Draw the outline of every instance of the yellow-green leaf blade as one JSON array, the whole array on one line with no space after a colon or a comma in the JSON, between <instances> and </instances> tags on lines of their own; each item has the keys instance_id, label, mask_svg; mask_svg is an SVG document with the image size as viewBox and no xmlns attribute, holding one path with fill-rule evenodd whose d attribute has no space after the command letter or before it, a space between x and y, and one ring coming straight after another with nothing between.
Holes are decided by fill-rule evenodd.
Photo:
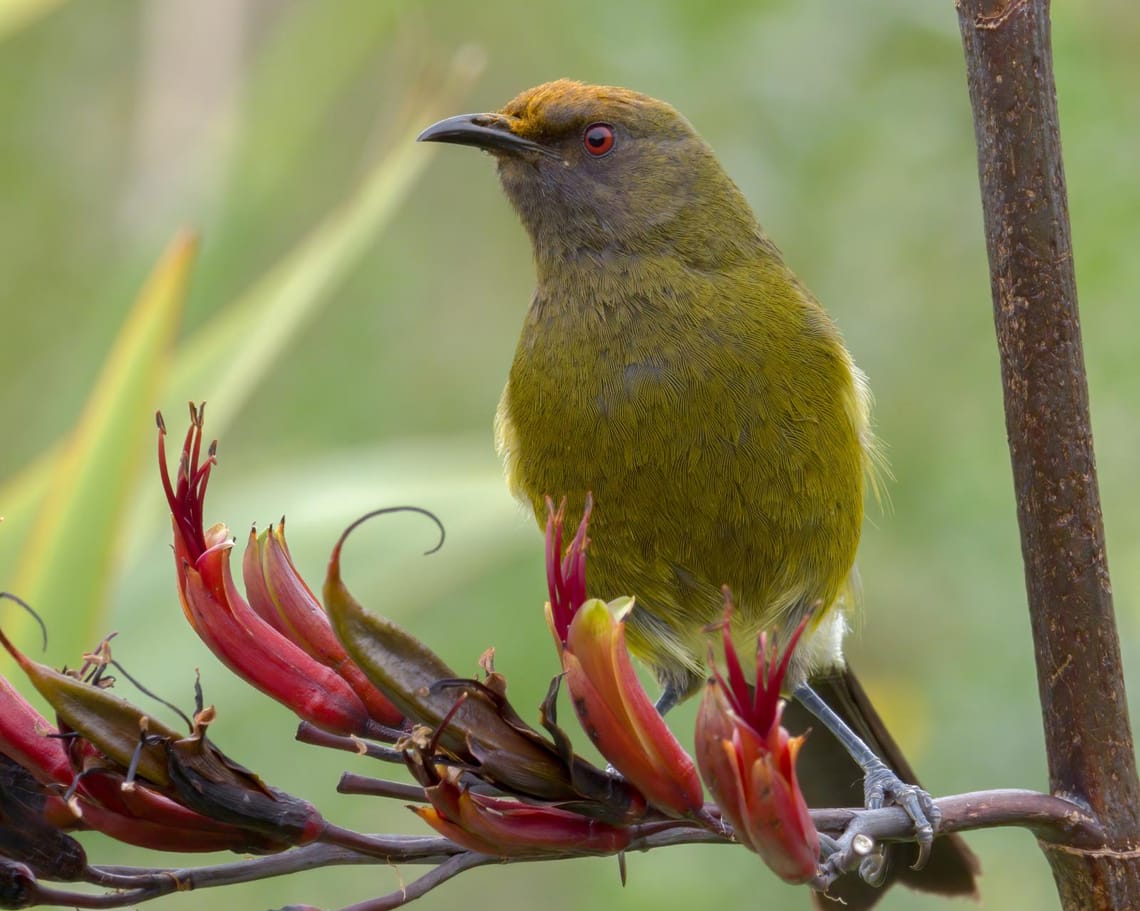
<instances>
[{"instance_id":1,"label":"yellow-green leaf blade","mask_svg":"<svg viewBox=\"0 0 1140 911\"><path fill-rule=\"evenodd\" d=\"M197 247L196 237L184 232L172 241L146 282L118 336L87 401L81 419L53 463L46 497L21 553L13 588L48 620L53 635L52 650L61 660L73 662L81 649L91 644L93 630L100 624L126 505L140 468L146 463L147 443L153 432L152 416L170 356Z\"/></svg>"}]
</instances>

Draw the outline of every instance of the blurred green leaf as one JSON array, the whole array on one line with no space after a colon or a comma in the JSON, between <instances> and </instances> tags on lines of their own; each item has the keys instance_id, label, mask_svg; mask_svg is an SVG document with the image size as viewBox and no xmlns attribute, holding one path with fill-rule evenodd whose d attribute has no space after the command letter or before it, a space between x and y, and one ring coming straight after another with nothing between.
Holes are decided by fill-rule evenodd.
<instances>
[{"instance_id":1,"label":"blurred green leaf","mask_svg":"<svg viewBox=\"0 0 1140 911\"><path fill-rule=\"evenodd\" d=\"M0 41L26 27L53 10L63 2L63 0L3 0L0 4Z\"/></svg>"},{"instance_id":2,"label":"blurred green leaf","mask_svg":"<svg viewBox=\"0 0 1140 911\"><path fill-rule=\"evenodd\" d=\"M337 109L359 74L373 65L389 43L409 0L340 0L335 4L293 4L267 37L251 69L244 91L246 116L232 171L232 183L241 188L240 199L244 210L274 203L274 196L285 188L304 193L306 187L295 185L297 174L305 171L304 151L307 139L320 132L331 112ZM233 239L250 221L239 212L223 226ZM305 66L299 68L297 60L305 60Z\"/></svg>"},{"instance_id":3,"label":"blurred green leaf","mask_svg":"<svg viewBox=\"0 0 1140 911\"><path fill-rule=\"evenodd\" d=\"M357 191L233 304L224 308L168 359L172 369L150 379L149 392L166 388L178 395L210 402L211 434L221 436L258 384L270 373L278 359L300 330L332 299L331 291L365 255L421 173L434 151L413 143L424 111L443 116L479 74L481 63L467 54L457 57L448 79L418 106L410 108L389 153L374 165ZM36 517L42 509L57 509L43 500L58 471L68 475L70 464L55 446L0 489L8 540L23 540L28 533L43 537L48 517ZM143 526L156 524L161 511L152 509L159 492L150 475L144 475L141 498L132 515L146 515ZM29 546L15 573L16 585L29 599L37 593L27 586L35 559ZM135 487L110 484L105 493L115 490L123 499L110 513L119 518L135 499ZM6 549L0 553L0 568L7 572L20 550ZM105 582L88 595L99 601L106 590ZM138 416L148 410L134 412L134 440L139 438ZM91 614L93 624L104 615L100 609ZM147 405L151 409L160 398L157 394Z\"/></svg>"},{"instance_id":4,"label":"blurred green leaf","mask_svg":"<svg viewBox=\"0 0 1140 911\"><path fill-rule=\"evenodd\" d=\"M14 576L21 553L19 543L28 539L56 471L61 451L61 444L54 447L5 483L0 486L0 514L3 520L0 526L0 539L6 546L0 547L0 578L9 580Z\"/></svg>"},{"instance_id":5,"label":"blurred green leaf","mask_svg":"<svg viewBox=\"0 0 1140 911\"><path fill-rule=\"evenodd\" d=\"M71 663L93 640L92 630L102 627L110 575L121 540L125 504L137 477L149 430L137 417L155 405L154 396L167 369L197 248L196 237L183 232L170 244L143 287L108 356L78 424L54 460L45 499L20 556L14 589L40 611L52 630L51 653Z\"/></svg>"},{"instance_id":6,"label":"blurred green leaf","mask_svg":"<svg viewBox=\"0 0 1140 911\"><path fill-rule=\"evenodd\" d=\"M447 112L478 74L478 67L462 62L452 69L452 79L406 117L388 153L373 167L358 190L234 303L227 307L183 346L170 377L170 388L210 403L211 434L221 435L288 344L331 296L330 292L365 255L432 157L413 141L424 121Z\"/></svg>"}]
</instances>

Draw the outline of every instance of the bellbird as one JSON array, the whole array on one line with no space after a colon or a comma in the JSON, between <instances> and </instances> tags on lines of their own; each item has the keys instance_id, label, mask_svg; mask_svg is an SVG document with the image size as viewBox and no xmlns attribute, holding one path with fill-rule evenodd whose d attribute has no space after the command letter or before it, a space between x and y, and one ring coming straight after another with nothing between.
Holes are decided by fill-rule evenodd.
<instances>
[{"instance_id":1,"label":"bellbird","mask_svg":"<svg viewBox=\"0 0 1140 911\"><path fill-rule=\"evenodd\" d=\"M456 116L430 127L418 138L480 147L495 156L502 185L531 238L538 281L496 418L496 438L511 489L545 522L545 497L567 498L569 518L580 513L592 492L590 587L595 593L636 597L626 630L630 650L654 669L663 687L661 710L691 695L706 677L707 626L723 617L725 585L735 596L734 637L753 646L760 629L791 629L810 617L789 674L795 693L840 739L816 735L801 753L800 779L813 806L863 804L849 750L855 750L861 767L923 826L932 806L926 793L903 784L873 753L910 782L914 776L842 659L842 639L858 594L854 564L862 521L865 487L874 482L878 454L869 424L870 391L829 317L791 271L710 148L671 106L630 90L560 80L525 91L496 113ZM926 868L917 872L885 856L886 876L929 891L973 895L976 860L959 838L937 838ZM881 892L849 875L831 888L853 908L868 908Z\"/></svg>"}]
</instances>

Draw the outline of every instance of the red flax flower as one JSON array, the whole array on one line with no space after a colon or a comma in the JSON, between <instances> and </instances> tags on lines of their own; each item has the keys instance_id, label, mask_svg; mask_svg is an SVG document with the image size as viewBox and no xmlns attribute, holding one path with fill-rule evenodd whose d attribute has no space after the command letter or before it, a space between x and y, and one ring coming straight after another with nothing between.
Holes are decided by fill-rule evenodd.
<instances>
[{"instance_id":1,"label":"red flax flower","mask_svg":"<svg viewBox=\"0 0 1140 911\"><path fill-rule=\"evenodd\" d=\"M278 852L320 830L311 812L297 831L264 833L253 826L196 812L170 785L168 772L179 764L162 757L162 745L136 752L145 716L100 684L84 681L77 672L62 673L32 661L15 648L0 629L0 645L11 653L32 683L55 709L60 720L58 727L41 716L4 678L0 677L0 824L13 824L13 810L21 809L17 827L25 832L24 842L60 843L54 833L75 829L93 829L124 842L158 850L185 852L231 850L243 853ZM153 718L145 718L145 727L151 732L172 733ZM295 814L299 801L279 800ZM73 852L62 851L57 856L67 863ZM191 740L175 734L177 745ZM140 774L148 774L159 780L145 780ZM134 760L137 774L127 771Z\"/></svg>"},{"instance_id":2,"label":"red flax flower","mask_svg":"<svg viewBox=\"0 0 1140 911\"><path fill-rule=\"evenodd\" d=\"M693 761L668 728L639 681L626 646L624 620L633 606L633 598L622 598L607 604L599 599L586 599L586 568L587 526L592 504L588 497L582 519L565 556L560 555L564 511L549 509L546 556L551 600L547 606L547 619L558 648L566 680L579 721L599 751L656 809L672 817L703 817L703 791Z\"/></svg>"},{"instance_id":3,"label":"red flax flower","mask_svg":"<svg viewBox=\"0 0 1140 911\"><path fill-rule=\"evenodd\" d=\"M404 720L400 711L368 679L360 667L354 663L334 633L327 615L314 594L295 568L286 542L283 518L279 524L271 526L259 535L252 529L243 560L243 578L250 606L272 626L318 661L333 670L346 681L365 706L372 720L393 727L399 727Z\"/></svg>"},{"instance_id":4,"label":"red flax flower","mask_svg":"<svg viewBox=\"0 0 1140 911\"><path fill-rule=\"evenodd\" d=\"M203 409L191 406L191 425L184 442L176 478L171 480L165 454L165 427L160 415L158 449L162 482L172 515L178 586L185 615L204 643L231 671L321 729L338 734L393 740L401 715L384 696L372 688L336 642L314 598L289 559L282 532L274 530L262 543L254 536L249 545L256 553L246 560L246 585L254 607L237 590L230 569L230 553L235 543L228 528L221 523L205 529L203 520L205 491L215 458L215 445L203 452ZM322 621L325 637L318 632Z\"/></svg>"},{"instance_id":5,"label":"red flax flower","mask_svg":"<svg viewBox=\"0 0 1140 911\"><path fill-rule=\"evenodd\" d=\"M708 682L699 710L696 729L697 759L702 778L721 809L723 818L733 826L737 840L759 855L775 873L790 883L810 882L818 871L820 849L818 835L796 778L795 761L805 736L791 737L780 723L784 704L780 693L788 663L805 624L799 626L782 652L762 633L757 651L755 688L749 686L730 636L727 611L723 627L727 679L714 668L714 677Z\"/></svg>"},{"instance_id":6,"label":"red flax flower","mask_svg":"<svg viewBox=\"0 0 1140 911\"><path fill-rule=\"evenodd\" d=\"M435 744L415 748L409 767L423 786L431 806L409 808L442 835L471 850L499 857L538 857L551 854L606 855L626 850L632 839L632 829L547 804L524 803L520 800L478 793L463 785L461 769L434 762Z\"/></svg>"},{"instance_id":7,"label":"red flax flower","mask_svg":"<svg viewBox=\"0 0 1140 911\"><path fill-rule=\"evenodd\" d=\"M546 566L549 596L547 607L547 620L560 654L569 632L570 623L578 609L586 600L586 549L589 542L587 532L589 519L592 509L592 498L588 495L578 529L563 556L563 529L565 514L565 500L556 511L551 500L547 497L546 554Z\"/></svg>"}]
</instances>

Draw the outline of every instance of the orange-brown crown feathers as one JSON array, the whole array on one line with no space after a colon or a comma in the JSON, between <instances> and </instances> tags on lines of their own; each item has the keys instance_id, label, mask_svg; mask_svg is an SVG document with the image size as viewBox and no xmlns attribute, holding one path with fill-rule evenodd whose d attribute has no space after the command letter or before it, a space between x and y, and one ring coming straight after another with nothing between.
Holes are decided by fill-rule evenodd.
<instances>
[{"instance_id":1,"label":"orange-brown crown feathers","mask_svg":"<svg viewBox=\"0 0 1140 911\"><path fill-rule=\"evenodd\" d=\"M595 121L614 121L623 125L633 135L652 133L677 137L696 134L688 122L671 106L644 94L620 87L591 85L568 79L558 79L521 92L498 112L509 120L511 131L519 136L539 142L549 142L578 131Z\"/></svg>"}]
</instances>

